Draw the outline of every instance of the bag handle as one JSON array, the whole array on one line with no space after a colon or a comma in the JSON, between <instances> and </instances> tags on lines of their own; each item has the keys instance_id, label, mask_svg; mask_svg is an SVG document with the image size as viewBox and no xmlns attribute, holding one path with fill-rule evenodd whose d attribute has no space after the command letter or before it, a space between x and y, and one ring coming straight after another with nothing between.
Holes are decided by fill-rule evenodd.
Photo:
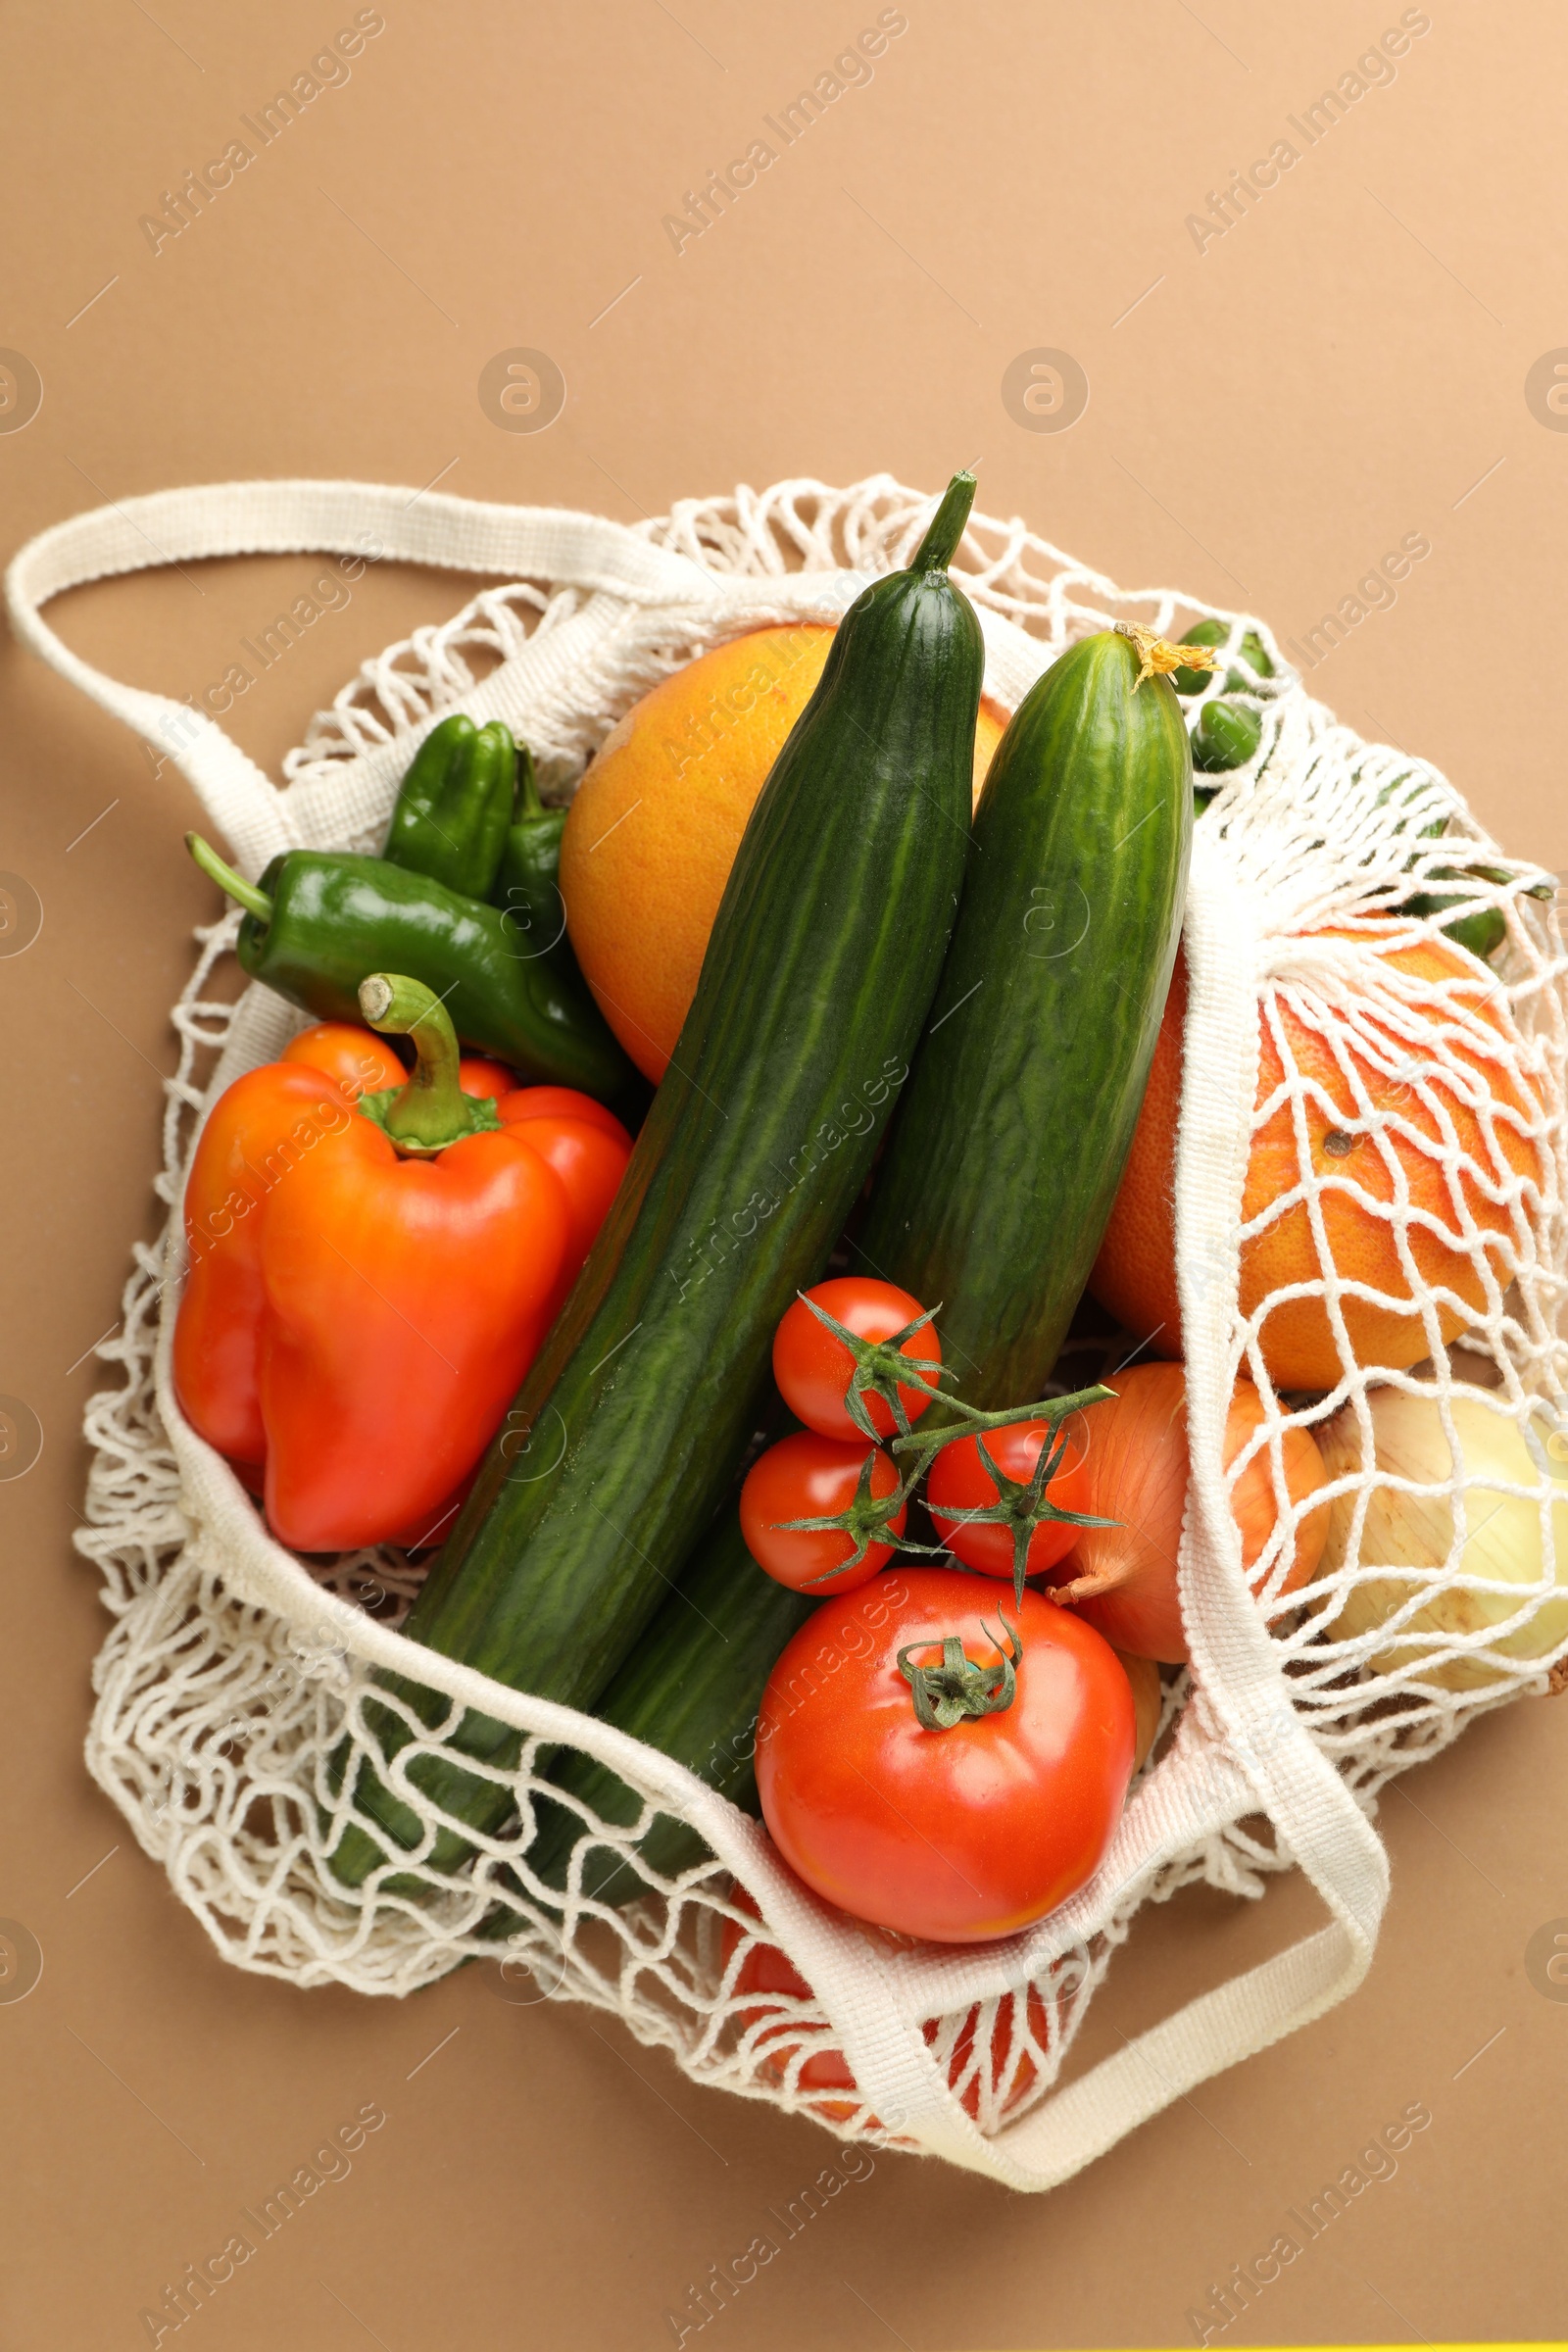
<instances>
[{"instance_id":1,"label":"bag handle","mask_svg":"<svg viewBox=\"0 0 1568 2352\"><path fill-rule=\"evenodd\" d=\"M1176 1266L1184 1337L1192 1476L1179 1566L1181 1601L1197 1682L1234 1754L1284 1839L1352 1941L1370 1958L1389 1894L1389 1865L1381 1841L1342 1775L1312 1738L1292 1699L1278 1645L1249 1590L1221 1462L1235 1370L1234 1322L1240 1276L1240 1230L1260 1057L1258 980L1265 961L1254 900L1227 860L1223 838L1198 829L1183 926L1189 990L1176 1166Z\"/></svg>"},{"instance_id":2,"label":"bag handle","mask_svg":"<svg viewBox=\"0 0 1568 2352\"><path fill-rule=\"evenodd\" d=\"M1369 1969L1390 1888L1387 1853L1346 1783L1310 1737L1292 1703L1275 1643L1246 1585L1237 1527L1219 1467L1232 1385L1232 1321L1239 1270L1239 1226L1258 1065L1257 931L1250 902L1225 865L1221 843L1199 832L1195 846L1184 931L1189 990L1176 1178L1176 1262L1187 1368L1193 1480L1180 1552L1180 1590L1197 1686L1230 1758L1333 1914L1332 1925L1184 2006L987 2144L976 2132L967 2152L950 2115L942 2153L1034 2189L1055 2185L1200 2082L1316 2019L1357 1987Z\"/></svg>"},{"instance_id":3,"label":"bag handle","mask_svg":"<svg viewBox=\"0 0 1568 2352\"><path fill-rule=\"evenodd\" d=\"M689 604L712 597L715 582L702 567L607 518L564 510L516 507L385 485L305 479L192 486L144 496L76 515L35 536L14 558L6 576L7 605L18 640L103 709L168 753L230 846L239 868L254 879L271 857L297 844L285 795L211 716L173 699L112 679L73 652L40 616L49 600L88 581L174 564L241 554L315 552L393 560L514 578L531 577L608 594L633 605Z\"/></svg>"}]
</instances>

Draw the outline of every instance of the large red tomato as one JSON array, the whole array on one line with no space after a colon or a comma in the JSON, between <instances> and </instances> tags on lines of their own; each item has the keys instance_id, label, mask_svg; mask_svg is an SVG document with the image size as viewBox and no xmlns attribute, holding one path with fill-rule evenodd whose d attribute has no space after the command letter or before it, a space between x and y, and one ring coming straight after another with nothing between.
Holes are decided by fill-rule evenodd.
<instances>
[{"instance_id":1,"label":"large red tomato","mask_svg":"<svg viewBox=\"0 0 1568 2352\"><path fill-rule=\"evenodd\" d=\"M996 1506L999 1488L980 1458L975 1436L957 1437L937 1455L927 1481L927 1499L934 1522L948 1549L968 1566L989 1575L1011 1580L1014 1575L1014 1543L1010 1528L995 1521L964 1519L963 1512ZM1004 1478L1025 1486L1032 1479L1044 1446L1067 1440L1062 1461L1044 1486L1044 1498L1060 1509L1086 1513L1092 1508L1087 1444L1076 1431L1057 1432L1042 1419L1004 1426L982 1434L986 1449ZM1025 1574L1032 1577L1053 1567L1071 1551L1083 1531L1071 1522L1044 1520L1036 1527L1028 1543Z\"/></svg>"},{"instance_id":2,"label":"large red tomato","mask_svg":"<svg viewBox=\"0 0 1568 2352\"><path fill-rule=\"evenodd\" d=\"M757 1777L764 1820L782 1855L814 1891L850 1914L896 1932L953 1943L1001 1938L1047 1915L1095 1873L1120 1812L1134 1760L1135 1709L1127 1677L1109 1645L1070 1612L1027 1590L1020 1609L957 1571L898 1568L824 1605L792 1639L773 1669L762 1702L757 1736ZM1011 1704L936 1729L922 1728L899 1652L916 1669L942 1663L946 1639L961 1642L961 1660L1000 1679L999 1616L1015 1626L1021 1651Z\"/></svg>"}]
</instances>

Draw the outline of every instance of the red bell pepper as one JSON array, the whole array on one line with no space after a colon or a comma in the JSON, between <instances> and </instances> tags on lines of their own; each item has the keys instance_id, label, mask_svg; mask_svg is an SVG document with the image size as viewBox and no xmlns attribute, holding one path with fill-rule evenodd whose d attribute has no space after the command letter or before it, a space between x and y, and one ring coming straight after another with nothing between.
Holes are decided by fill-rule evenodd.
<instances>
[{"instance_id":1,"label":"red bell pepper","mask_svg":"<svg viewBox=\"0 0 1568 2352\"><path fill-rule=\"evenodd\" d=\"M284 1062L303 1063L336 1078L351 1100L404 1084L408 1073L393 1050L369 1029L348 1022L322 1021L300 1031L278 1056ZM499 1098L517 1090L515 1076L501 1063L481 1056L463 1055L459 1066L462 1092L473 1097ZM614 1133L625 1134L618 1121L590 1098L563 1088L525 1090L531 1095L549 1093L573 1106L567 1115L609 1119Z\"/></svg>"},{"instance_id":2,"label":"red bell pepper","mask_svg":"<svg viewBox=\"0 0 1568 2352\"><path fill-rule=\"evenodd\" d=\"M569 1226L568 1248L543 1319L547 1330L564 1304L616 1193L632 1152L632 1138L619 1119L591 1096L553 1084L518 1088L512 1072L490 1058L464 1055L460 1065L460 1084L467 1096L493 1098L504 1129L528 1128L525 1139L555 1170L566 1191ZM405 1068L387 1045L370 1030L351 1023L321 1022L301 1031L284 1050L281 1059L308 1064L336 1078L351 1100L402 1083ZM442 1515L442 1525L452 1517L456 1504Z\"/></svg>"},{"instance_id":3,"label":"red bell pepper","mask_svg":"<svg viewBox=\"0 0 1568 2352\"><path fill-rule=\"evenodd\" d=\"M237 1464L261 1470L267 1519L282 1541L303 1551L329 1551L401 1539L438 1519L500 1423L549 1323L574 1234L565 1189L549 1162L499 1116L495 1100L465 1095L451 1021L430 992L409 981L375 974L361 991L365 1013L380 1031L412 1035L417 1059L412 1077L355 1101L341 1082L302 1060L276 1062L242 1077L216 1103L196 1151L184 1201L190 1268L174 1330L173 1370L177 1396L193 1428Z\"/></svg>"},{"instance_id":4,"label":"red bell pepper","mask_svg":"<svg viewBox=\"0 0 1568 2352\"><path fill-rule=\"evenodd\" d=\"M591 1099L562 1088L544 1086L512 1090L500 1097L497 1107L506 1132L520 1135L554 1169L565 1191L569 1220L568 1246L547 1314L547 1329L564 1304L620 1185L632 1152L632 1139L616 1118Z\"/></svg>"}]
</instances>

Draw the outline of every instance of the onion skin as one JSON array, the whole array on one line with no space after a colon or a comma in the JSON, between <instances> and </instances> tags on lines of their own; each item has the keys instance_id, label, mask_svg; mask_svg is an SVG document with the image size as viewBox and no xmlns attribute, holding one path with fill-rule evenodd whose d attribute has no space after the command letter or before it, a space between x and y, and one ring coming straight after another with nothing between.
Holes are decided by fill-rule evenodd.
<instances>
[{"instance_id":1,"label":"onion skin","mask_svg":"<svg viewBox=\"0 0 1568 2352\"><path fill-rule=\"evenodd\" d=\"M1443 1639L1472 1635L1507 1621L1527 1599L1522 1590L1544 1575L1540 1504L1477 1485L1466 1490L1467 1540L1457 1566L1464 1574L1497 1580L1495 1592L1442 1585L1396 1628L1399 1636L1428 1636L1424 1642L1399 1638L1366 1661L1370 1669L1452 1691L1483 1689L1515 1679L1506 1668L1473 1653L1442 1656ZM1367 1567L1442 1570L1453 1544L1453 1517L1447 1494L1411 1494L1380 1483L1370 1489L1358 1554ZM1367 1395L1378 1470L1431 1486L1446 1486L1454 1471L1436 1397L1380 1386ZM1486 1391L1451 1389L1449 1406L1468 1477L1538 1488L1544 1477L1516 1424L1484 1401ZM1349 1589L1327 1630L1329 1640L1346 1641L1378 1629L1420 1591L1417 1581L1392 1574L1368 1578ZM1499 1656L1530 1663L1568 1640L1568 1589L1540 1598L1533 1618L1489 1644ZM1362 1439L1352 1406L1346 1406L1322 1431L1322 1452L1331 1478L1358 1476L1364 1468ZM1551 1508L1556 1587L1568 1588L1568 1474L1557 1468L1562 1440L1541 1425L1549 1480L1562 1483ZM1325 1578L1346 1566L1357 1496L1353 1492L1335 1499L1317 1575Z\"/></svg>"},{"instance_id":2,"label":"onion skin","mask_svg":"<svg viewBox=\"0 0 1568 2352\"><path fill-rule=\"evenodd\" d=\"M1135 1776L1142 1768L1153 1744L1163 1705L1163 1688L1157 1667L1151 1659L1117 1649L1117 1655L1132 1688L1135 1711L1135 1748L1133 1770Z\"/></svg>"},{"instance_id":3,"label":"onion skin","mask_svg":"<svg viewBox=\"0 0 1568 2352\"><path fill-rule=\"evenodd\" d=\"M1087 1530L1054 1579L1058 1601L1073 1607L1117 1649L1165 1663L1187 1663L1189 1651L1177 1590L1177 1563L1190 1476L1184 1368L1178 1363L1152 1362L1115 1375L1116 1397L1088 1408L1081 1419L1089 1441L1090 1513L1119 1522L1113 1527ZM1268 1579L1279 1596L1297 1590L1314 1574L1328 1532L1328 1506L1306 1512L1297 1523L1292 1555L1283 1578L1278 1578L1278 1554L1255 1576L1279 1518L1270 1449L1265 1446L1253 1455L1231 1490L1231 1507L1241 1531L1244 1569L1254 1592ZM1281 1430L1279 1443L1289 1501L1297 1505L1328 1483L1323 1459L1309 1430L1293 1425ZM1262 1398L1251 1382L1238 1380L1227 1418L1222 1457L1228 1470L1266 1419Z\"/></svg>"}]
</instances>

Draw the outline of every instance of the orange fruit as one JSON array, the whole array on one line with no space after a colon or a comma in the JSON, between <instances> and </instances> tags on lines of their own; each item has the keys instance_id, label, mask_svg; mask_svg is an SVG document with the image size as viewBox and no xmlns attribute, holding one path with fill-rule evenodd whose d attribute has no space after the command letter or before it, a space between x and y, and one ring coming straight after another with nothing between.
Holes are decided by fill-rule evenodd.
<instances>
[{"instance_id":1,"label":"orange fruit","mask_svg":"<svg viewBox=\"0 0 1568 2352\"><path fill-rule=\"evenodd\" d=\"M1408 1248L1422 1287L1442 1286L1470 1309L1440 1303L1437 1317L1446 1345L1486 1303L1483 1273L1462 1242L1461 1217L1442 1158L1448 1140L1500 1191L1517 1175L1541 1184L1544 1170L1536 1141L1500 1116L1487 1135L1484 1101L1532 1124L1541 1110L1528 1082L1461 1039L1465 1016L1477 1015L1511 1044L1504 1001L1484 965L1461 949L1427 941L1386 951L1388 962L1418 981L1470 983L1452 1010L1435 997L1429 1012L1465 1075L1457 1085L1430 1053L1408 1078L1389 1072L1354 1047L1349 1029L1334 1022L1341 1052L1278 996L1273 1010L1296 1069L1312 1090L1302 1100L1311 1174L1329 1183L1318 1195L1331 1265L1320 1259L1306 1201L1293 1202L1241 1246L1240 1306L1249 1319L1276 1293L1333 1275L1384 1294L1384 1301L1342 1292L1341 1306L1353 1358L1360 1366L1405 1369L1429 1353L1430 1343L1402 1265L1391 1207L1402 1183L1411 1211L1437 1221L1408 1223ZM1090 1284L1097 1298L1164 1356L1182 1354L1173 1220L1174 1164L1187 991L1184 961L1179 956L1127 1165ZM1261 1355L1276 1389L1327 1390L1343 1377L1340 1349L1321 1292L1269 1304L1257 1332ZM1249 1225L1302 1183L1291 1100L1284 1096L1252 1137L1241 1217ZM1454 1177L1504 1289L1512 1232L1508 1207L1491 1200L1469 1168ZM1269 1020L1262 1020L1256 1109L1284 1089L1288 1072ZM1411 1050L1372 1006L1359 1019L1396 1063ZM1465 1098L1473 1086L1483 1110Z\"/></svg>"},{"instance_id":2,"label":"orange fruit","mask_svg":"<svg viewBox=\"0 0 1568 2352\"><path fill-rule=\"evenodd\" d=\"M662 1076L695 992L708 939L746 822L771 765L820 677L834 631L823 623L802 623L759 629L710 650L649 691L615 726L585 774L568 813L562 844L560 878L571 943L590 989L625 1051L651 1080ZM982 703L975 749L975 795L1005 724L1005 713Z\"/></svg>"}]
</instances>

